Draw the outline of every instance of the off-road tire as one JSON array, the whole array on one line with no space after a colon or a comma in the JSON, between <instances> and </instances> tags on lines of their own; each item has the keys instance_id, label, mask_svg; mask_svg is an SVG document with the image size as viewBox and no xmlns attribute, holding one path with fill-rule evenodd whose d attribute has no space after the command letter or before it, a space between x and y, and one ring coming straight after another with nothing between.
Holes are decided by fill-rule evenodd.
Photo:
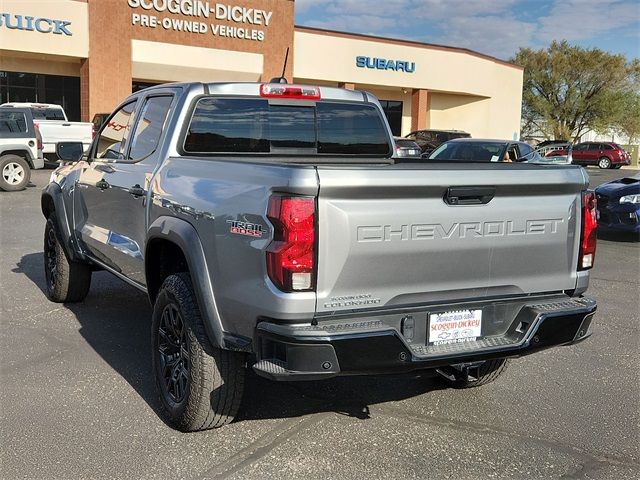
<instances>
[{"instance_id":1,"label":"off-road tire","mask_svg":"<svg viewBox=\"0 0 640 480\"><path fill-rule=\"evenodd\" d=\"M507 368L509 364L509 359L498 359L496 360L490 360L485 362L479 369L477 381L466 381L461 379L457 379L451 383L452 387L461 389L480 387L496 380Z\"/></svg>"},{"instance_id":2,"label":"off-road tire","mask_svg":"<svg viewBox=\"0 0 640 480\"><path fill-rule=\"evenodd\" d=\"M233 420L240 406L244 387L246 358L243 353L224 350L212 346L206 333L189 274L179 273L166 277L155 301L152 322L152 363L163 416L169 425L183 432L199 431L224 426ZM176 379L184 379L179 387Z\"/></svg>"},{"instance_id":3,"label":"off-road tire","mask_svg":"<svg viewBox=\"0 0 640 480\"><path fill-rule=\"evenodd\" d=\"M29 182L30 181L31 171L29 164L24 158L13 154L9 154L0 156L0 189L6 191L19 191L25 189ZM18 183L13 183L16 179L12 174L15 170L13 169L18 169L18 172L22 172L22 177ZM10 175L10 178L5 178L5 175Z\"/></svg>"},{"instance_id":4,"label":"off-road tire","mask_svg":"<svg viewBox=\"0 0 640 480\"><path fill-rule=\"evenodd\" d=\"M44 265L47 297L52 301L62 303L80 302L85 299L90 288L92 271L89 265L72 261L68 259L63 247L60 242L56 223L53 215L47 219L44 236Z\"/></svg>"},{"instance_id":5,"label":"off-road tire","mask_svg":"<svg viewBox=\"0 0 640 480\"><path fill-rule=\"evenodd\" d=\"M607 169L612 168L612 163L610 159L606 157L601 157L598 161L598 167L601 169Z\"/></svg>"}]
</instances>

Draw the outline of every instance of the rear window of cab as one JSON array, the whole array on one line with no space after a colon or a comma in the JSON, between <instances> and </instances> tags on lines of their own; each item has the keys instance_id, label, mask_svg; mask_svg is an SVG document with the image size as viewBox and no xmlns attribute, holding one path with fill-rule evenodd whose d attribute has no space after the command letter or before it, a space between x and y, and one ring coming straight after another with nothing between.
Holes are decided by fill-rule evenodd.
<instances>
[{"instance_id":1,"label":"rear window of cab","mask_svg":"<svg viewBox=\"0 0 640 480\"><path fill-rule=\"evenodd\" d=\"M202 97L197 102L187 132L183 146L185 153L194 154L240 153L314 155L352 155L389 156L391 152L387 132L378 109L371 104L322 101L297 105L293 103L270 104L268 100L259 98L230 98Z\"/></svg>"}]
</instances>

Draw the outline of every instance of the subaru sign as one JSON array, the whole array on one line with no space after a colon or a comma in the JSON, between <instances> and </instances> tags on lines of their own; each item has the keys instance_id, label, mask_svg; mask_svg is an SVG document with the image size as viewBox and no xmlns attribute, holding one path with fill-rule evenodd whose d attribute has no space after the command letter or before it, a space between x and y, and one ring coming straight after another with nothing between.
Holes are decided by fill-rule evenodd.
<instances>
[{"instance_id":1,"label":"subaru sign","mask_svg":"<svg viewBox=\"0 0 640 480\"><path fill-rule=\"evenodd\" d=\"M40 17L17 15L13 15L9 13L0 13L0 28L4 27L8 29L28 31L36 31L40 33L50 33L60 35L73 36L72 32L67 28L71 25L70 21L52 19Z\"/></svg>"},{"instance_id":2,"label":"subaru sign","mask_svg":"<svg viewBox=\"0 0 640 480\"><path fill-rule=\"evenodd\" d=\"M415 72L415 62L411 62L400 60L396 60L380 58L373 58L365 56L356 56L356 66L360 68L365 68L383 70L389 70L398 72L413 73Z\"/></svg>"}]
</instances>

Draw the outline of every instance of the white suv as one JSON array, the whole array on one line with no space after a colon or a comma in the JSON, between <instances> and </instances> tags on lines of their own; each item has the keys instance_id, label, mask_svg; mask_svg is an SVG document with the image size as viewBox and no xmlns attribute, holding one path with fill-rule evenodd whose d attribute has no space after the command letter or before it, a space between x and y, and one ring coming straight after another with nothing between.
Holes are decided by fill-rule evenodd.
<instances>
[{"instance_id":1,"label":"white suv","mask_svg":"<svg viewBox=\"0 0 640 480\"><path fill-rule=\"evenodd\" d=\"M24 189L29 182L31 174L31 169L40 169L44 167L42 148L42 139L37 127L34 123L32 115L28 108L0 108L0 190L15 191Z\"/></svg>"}]
</instances>

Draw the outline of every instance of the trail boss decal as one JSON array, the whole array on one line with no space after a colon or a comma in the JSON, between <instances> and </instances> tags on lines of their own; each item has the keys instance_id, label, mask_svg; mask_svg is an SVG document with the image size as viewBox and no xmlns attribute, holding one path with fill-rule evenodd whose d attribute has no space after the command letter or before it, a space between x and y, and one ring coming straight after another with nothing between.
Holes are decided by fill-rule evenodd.
<instances>
[{"instance_id":1,"label":"trail boss decal","mask_svg":"<svg viewBox=\"0 0 640 480\"><path fill-rule=\"evenodd\" d=\"M229 220L228 219L226 223L230 225L230 233L258 238L262 237L264 232L262 226L258 224L253 224L248 222Z\"/></svg>"}]
</instances>

